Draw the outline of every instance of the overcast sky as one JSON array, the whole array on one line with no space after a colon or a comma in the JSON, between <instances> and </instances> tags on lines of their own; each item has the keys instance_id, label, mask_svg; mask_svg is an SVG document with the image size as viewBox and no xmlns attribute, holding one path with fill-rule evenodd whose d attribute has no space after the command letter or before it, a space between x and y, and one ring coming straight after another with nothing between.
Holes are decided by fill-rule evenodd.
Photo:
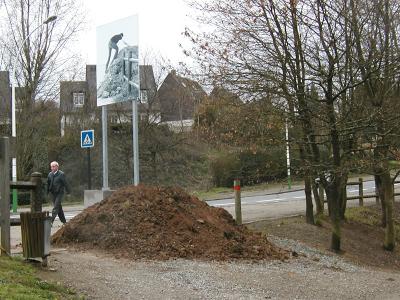
<instances>
[{"instance_id":1,"label":"overcast sky","mask_svg":"<svg viewBox=\"0 0 400 300\"><path fill-rule=\"evenodd\" d=\"M171 60L172 64L176 64L184 58L181 50L178 44L184 40L182 33L187 25L194 24L188 16L190 11L184 0L111 0L107 1L91 0L82 0L85 9L88 13L88 29L82 35L80 44L82 49L82 54L88 64L96 64L96 27L132 15L137 14L139 18L139 46L141 53L150 49Z\"/></svg>"}]
</instances>

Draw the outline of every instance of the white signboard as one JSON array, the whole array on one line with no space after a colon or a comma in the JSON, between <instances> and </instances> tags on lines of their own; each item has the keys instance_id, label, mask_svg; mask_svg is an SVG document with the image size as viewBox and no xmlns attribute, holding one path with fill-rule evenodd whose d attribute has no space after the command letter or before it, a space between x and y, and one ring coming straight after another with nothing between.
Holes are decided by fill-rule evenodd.
<instances>
[{"instance_id":1,"label":"white signboard","mask_svg":"<svg viewBox=\"0 0 400 300\"><path fill-rule=\"evenodd\" d=\"M101 106L131 100L135 100L139 98L140 89L139 78L139 61L138 32L138 16L136 15L122 19L97 27L97 106Z\"/></svg>"}]
</instances>

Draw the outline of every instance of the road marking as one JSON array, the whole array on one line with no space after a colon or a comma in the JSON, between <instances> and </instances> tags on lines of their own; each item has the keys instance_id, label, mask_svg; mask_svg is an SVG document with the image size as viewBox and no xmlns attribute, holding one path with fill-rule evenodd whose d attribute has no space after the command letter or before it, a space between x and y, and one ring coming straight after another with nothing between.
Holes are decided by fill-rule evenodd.
<instances>
[{"instance_id":1,"label":"road marking","mask_svg":"<svg viewBox=\"0 0 400 300\"><path fill-rule=\"evenodd\" d=\"M276 203L281 201L274 199L270 200L264 200L256 201L256 203L264 203L271 202Z\"/></svg>"},{"instance_id":2,"label":"road marking","mask_svg":"<svg viewBox=\"0 0 400 300\"><path fill-rule=\"evenodd\" d=\"M212 206L219 207L232 205L235 203L224 203L220 204L212 204Z\"/></svg>"},{"instance_id":3,"label":"road marking","mask_svg":"<svg viewBox=\"0 0 400 300\"><path fill-rule=\"evenodd\" d=\"M292 198L296 199L303 199L306 197L304 196L297 196Z\"/></svg>"},{"instance_id":4,"label":"road marking","mask_svg":"<svg viewBox=\"0 0 400 300\"><path fill-rule=\"evenodd\" d=\"M219 203L212 204L210 205L216 207L231 206L236 204L232 202L233 203L225 203L217 204ZM241 202L241 204L249 204L248 202L244 201L245 202Z\"/></svg>"}]
</instances>

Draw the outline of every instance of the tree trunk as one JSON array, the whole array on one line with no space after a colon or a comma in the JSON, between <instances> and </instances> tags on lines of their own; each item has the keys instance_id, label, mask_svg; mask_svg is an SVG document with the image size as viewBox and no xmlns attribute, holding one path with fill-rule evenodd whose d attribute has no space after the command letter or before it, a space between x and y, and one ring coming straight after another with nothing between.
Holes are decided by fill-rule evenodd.
<instances>
[{"instance_id":1,"label":"tree trunk","mask_svg":"<svg viewBox=\"0 0 400 300\"><path fill-rule=\"evenodd\" d=\"M340 252L341 248L341 199L342 189L340 185L340 178L335 176L334 180L327 184L325 188L327 195L328 206L330 210L330 217L332 226L331 249L336 252Z\"/></svg>"},{"instance_id":2,"label":"tree trunk","mask_svg":"<svg viewBox=\"0 0 400 300\"><path fill-rule=\"evenodd\" d=\"M386 221L385 235L384 244L384 249L389 251L393 251L395 247L395 231L394 226L393 213L394 195L393 186L390 174L387 169L381 176L382 182L382 188L384 192L384 203L385 201Z\"/></svg>"},{"instance_id":3,"label":"tree trunk","mask_svg":"<svg viewBox=\"0 0 400 300\"><path fill-rule=\"evenodd\" d=\"M380 200L382 213L381 218L381 225L384 229L386 226L387 217L386 212L386 202L384 190L382 186L382 182L381 175L379 175L375 174L374 177L376 190Z\"/></svg>"},{"instance_id":4,"label":"tree trunk","mask_svg":"<svg viewBox=\"0 0 400 300\"><path fill-rule=\"evenodd\" d=\"M316 206L316 215L318 216L323 215L324 209L324 200L322 184L320 187L319 184L312 184L312 189L315 202Z\"/></svg>"},{"instance_id":5,"label":"tree trunk","mask_svg":"<svg viewBox=\"0 0 400 300\"><path fill-rule=\"evenodd\" d=\"M315 225L313 210L312 194L311 183L311 179L309 175L306 175L305 178L305 186L306 206L306 222L309 224Z\"/></svg>"},{"instance_id":6,"label":"tree trunk","mask_svg":"<svg viewBox=\"0 0 400 300\"><path fill-rule=\"evenodd\" d=\"M341 197L340 210L340 214L341 220L345 220L345 213L347 205L347 175L345 179L344 176L343 176L340 181L341 189Z\"/></svg>"},{"instance_id":7,"label":"tree trunk","mask_svg":"<svg viewBox=\"0 0 400 300\"><path fill-rule=\"evenodd\" d=\"M338 210L334 210L331 218L332 224L332 230L331 245L331 249L336 252L340 252L341 248L341 223L339 210L337 209Z\"/></svg>"}]
</instances>

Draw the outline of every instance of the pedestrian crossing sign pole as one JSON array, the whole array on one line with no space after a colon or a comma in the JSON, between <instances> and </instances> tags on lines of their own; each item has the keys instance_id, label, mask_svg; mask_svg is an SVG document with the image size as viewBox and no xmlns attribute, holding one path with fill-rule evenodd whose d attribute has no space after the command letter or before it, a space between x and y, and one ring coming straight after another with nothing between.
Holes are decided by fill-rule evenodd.
<instances>
[{"instance_id":1,"label":"pedestrian crossing sign pole","mask_svg":"<svg viewBox=\"0 0 400 300\"><path fill-rule=\"evenodd\" d=\"M91 190L91 168L90 149L92 147L94 147L94 130L83 130L85 131L81 131L81 148L87 148L87 155L88 167L87 171L88 175L88 189Z\"/></svg>"}]
</instances>

